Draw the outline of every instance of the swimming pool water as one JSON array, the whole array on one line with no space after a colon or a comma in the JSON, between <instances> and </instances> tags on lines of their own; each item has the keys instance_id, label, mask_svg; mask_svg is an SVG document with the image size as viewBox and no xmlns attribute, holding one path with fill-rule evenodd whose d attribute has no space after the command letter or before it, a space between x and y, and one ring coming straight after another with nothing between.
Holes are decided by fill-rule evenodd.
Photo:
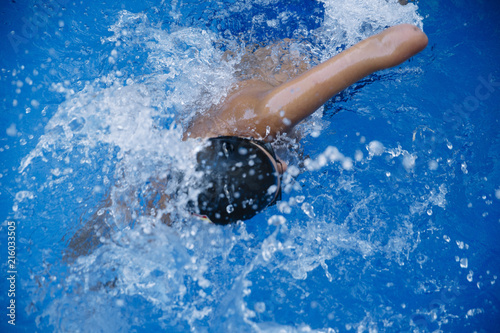
<instances>
[{"instance_id":1,"label":"swimming pool water","mask_svg":"<svg viewBox=\"0 0 500 333\"><path fill-rule=\"evenodd\" d=\"M500 171L499 109L500 89L498 4L486 1L468 2L459 0L412 2L405 7L392 0L252 1L123 1L119 2L51 0L45 2L28 0L2 3L0 33L3 49L0 55L2 124L0 150L1 266L0 300L5 313L0 321L1 332L134 332L164 331L169 332L497 332L500 325L499 301ZM337 95L298 129L303 139L282 138L274 147L290 166L282 202L244 223L224 227L209 225L190 219L182 209L189 198L190 162L196 143L181 141L182 130L192 116L218 101L237 80L240 59L248 50L289 38L289 49L314 63L325 59L366 37L401 22L420 25L429 36L429 45L423 52L398 67L373 74ZM185 175L184 191L167 207L177 221L169 228L144 211L145 202L151 199L150 180L166 174ZM9 221L16 225L15 297L9 295L8 239ZM15 327L8 323L8 303L16 301ZM109 196L115 200L113 206L103 207ZM166 193L175 192L176 177Z\"/></svg>"}]
</instances>

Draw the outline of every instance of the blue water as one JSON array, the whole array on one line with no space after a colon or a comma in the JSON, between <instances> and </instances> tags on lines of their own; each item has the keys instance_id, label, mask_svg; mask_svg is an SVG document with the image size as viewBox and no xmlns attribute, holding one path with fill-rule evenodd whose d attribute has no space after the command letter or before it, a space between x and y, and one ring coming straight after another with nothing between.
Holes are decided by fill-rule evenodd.
<instances>
[{"instance_id":1,"label":"blue water","mask_svg":"<svg viewBox=\"0 0 500 333\"><path fill-rule=\"evenodd\" d=\"M497 332L500 325L500 239L500 43L499 5L491 1L424 1L403 6L392 0L254 1L161 1L83 2L18 0L1 3L0 103L2 107L0 137L0 244L2 278L0 284L1 331L42 332L415 332ZM275 147L290 166L282 202L248 221L225 227L209 225L190 219L182 208L190 194L183 190L167 207L176 222L169 228L145 210L151 180L166 174L184 174L192 182L190 159L197 143L181 141L182 130L192 116L218 101L237 80L238 61L251 49L289 38L289 48L318 63L362 39L400 22L420 25L430 38L428 48L400 66L372 75L342 92L298 129L303 140L285 137ZM16 224L16 297L9 296L7 235L9 222ZM13 298L16 302L15 327L9 324L6 307ZM175 192L175 177L166 193ZM104 208L107 198L113 198L115 204Z\"/></svg>"}]
</instances>

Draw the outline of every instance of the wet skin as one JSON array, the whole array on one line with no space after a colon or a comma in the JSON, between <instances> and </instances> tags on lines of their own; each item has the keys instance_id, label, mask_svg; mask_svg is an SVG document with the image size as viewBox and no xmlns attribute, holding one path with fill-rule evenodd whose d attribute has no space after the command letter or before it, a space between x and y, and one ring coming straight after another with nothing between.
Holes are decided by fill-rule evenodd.
<instances>
[{"instance_id":1,"label":"wet skin","mask_svg":"<svg viewBox=\"0 0 500 333\"><path fill-rule=\"evenodd\" d=\"M286 133L335 95L364 77L376 71L397 66L425 48L428 42L427 36L417 27L409 24L402 24L387 29L358 43L346 50L295 78L276 87L261 80L248 80L240 82L223 101L192 121L183 138L202 138L222 136L230 136L251 137L268 141L272 141L278 133Z\"/></svg>"}]
</instances>

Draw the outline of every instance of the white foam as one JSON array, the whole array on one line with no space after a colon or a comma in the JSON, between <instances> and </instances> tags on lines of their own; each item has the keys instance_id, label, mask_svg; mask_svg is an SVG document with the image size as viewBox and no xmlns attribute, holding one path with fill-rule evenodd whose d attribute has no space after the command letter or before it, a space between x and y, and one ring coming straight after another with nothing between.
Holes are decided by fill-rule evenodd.
<instances>
[{"instance_id":1,"label":"white foam","mask_svg":"<svg viewBox=\"0 0 500 333\"><path fill-rule=\"evenodd\" d=\"M408 23L416 25L422 28L422 23L423 19L416 11L417 7L411 3L404 6L400 5L397 0L362 0L353 2L349 0L320 0L324 3L325 9L325 18L322 26L318 32L320 37L325 45L334 45L343 44L349 47L362 40L381 31L387 27L399 24ZM330 56L337 51L331 48L331 52L325 54L325 58Z\"/></svg>"}]
</instances>

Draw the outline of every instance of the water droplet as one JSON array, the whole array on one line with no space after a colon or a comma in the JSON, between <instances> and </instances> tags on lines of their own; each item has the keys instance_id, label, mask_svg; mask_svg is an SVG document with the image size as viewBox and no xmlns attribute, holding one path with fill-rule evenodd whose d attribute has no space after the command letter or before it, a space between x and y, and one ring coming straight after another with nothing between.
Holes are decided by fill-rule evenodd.
<instances>
[{"instance_id":1,"label":"water droplet","mask_svg":"<svg viewBox=\"0 0 500 333\"><path fill-rule=\"evenodd\" d=\"M289 166L287 169L287 173L293 177L296 177L298 174L299 176L300 170L295 166Z\"/></svg>"},{"instance_id":2,"label":"water droplet","mask_svg":"<svg viewBox=\"0 0 500 333\"><path fill-rule=\"evenodd\" d=\"M278 203L278 210L282 213L286 214L290 214L292 211L292 209L290 205L286 202L282 201L283 202Z\"/></svg>"},{"instance_id":3,"label":"water droplet","mask_svg":"<svg viewBox=\"0 0 500 333\"><path fill-rule=\"evenodd\" d=\"M467 268L468 266L468 260L467 258L463 258L460 260L460 264L461 268Z\"/></svg>"},{"instance_id":4,"label":"water droplet","mask_svg":"<svg viewBox=\"0 0 500 333\"><path fill-rule=\"evenodd\" d=\"M254 308L257 313L261 313L265 312L266 307L264 302L257 302L254 307Z\"/></svg>"},{"instance_id":5,"label":"water droplet","mask_svg":"<svg viewBox=\"0 0 500 333\"><path fill-rule=\"evenodd\" d=\"M471 282L473 281L473 271L469 271L469 274L467 275L467 279L470 283Z\"/></svg>"},{"instance_id":6,"label":"water droplet","mask_svg":"<svg viewBox=\"0 0 500 333\"><path fill-rule=\"evenodd\" d=\"M6 133L7 135L13 137L17 135L17 131L16 126L15 124L12 124L7 128Z\"/></svg>"},{"instance_id":7,"label":"water droplet","mask_svg":"<svg viewBox=\"0 0 500 333\"><path fill-rule=\"evenodd\" d=\"M345 158L342 163L342 168L345 170L351 170L353 166L353 163L351 159L349 158Z\"/></svg>"},{"instance_id":8,"label":"water droplet","mask_svg":"<svg viewBox=\"0 0 500 333\"><path fill-rule=\"evenodd\" d=\"M369 152L371 156L381 156L384 151L384 146L381 142L374 140L375 141L371 141L367 147L367 149Z\"/></svg>"},{"instance_id":9,"label":"water droplet","mask_svg":"<svg viewBox=\"0 0 500 333\"><path fill-rule=\"evenodd\" d=\"M428 166L429 170L437 170L438 166L438 162L434 160L430 160L432 161L429 161Z\"/></svg>"},{"instance_id":10,"label":"water droplet","mask_svg":"<svg viewBox=\"0 0 500 333\"><path fill-rule=\"evenodd\" d=\"M427 261L428 259L428 257L422 254L418 254L416 257L416 259L417 263L421 265Z\"/></svg>"},{"instance_id":11,"label":"water droplet","mask_svg":"<svg viewBox=\"0 0 500 333\"><path fill-rule=\"evenodd\" d=\"M268 219L268 224L271 225L281 225L285 223L286 222L286 218L280 215L273 215L272 217Z\"/></svg>"},{"instance_id":12,"label":"water droplet","mask_svg":"<svg viewBox=\"0 0 500 333\"><path fill-rule=\"evenodd\" d=\"M314 212L314 207L308 203L303 203L301 207L301 208L308 217L313 218L316 216Z\"/></svg>"},{"instance_id":13,"label":"water droplet","mask_svg":"<svg viewBox=\"0 0 500 333\"><path fill-rule=\"evenodd\" d=\"M464 161L461 165L461 169L464 174L468 174L467 165Z\"/></svg>"},{"instance_id":14,"label":"water droplet","mask_svg":"<svg viewBox=\"0 0 500 333\"><path fill-rule=\"evenodd\" d=\"M68 125L71 130L75 132L80 131L84 126L86 122L85 119L80 117L81 118L74 118Z\"/></svg>"},{"instance_id":15,"label":"water droplet","mask_svg":"<svg viewBox=\"0 0 500 333\"><path fill-rule=\"evenodd\" d=\"M410 154L405 154L403 157L403 161L402 163L404 167L407 171L409 171L413 169L415 165L415 161L417 158L418 157Z\"/></svg>"},{"instance_id":16,"label":"water droplet","mask_svg":"<svg viewBox=\"0 0 500 333\"><path fill-rule=\"evenodd\" d=\"M295 199L297 203L301 203L305 200L305 196L296 196Z\"/></svg>"},{"instance_id":17,"label":"water droplet","mask_svg":"<svg viewBox=\"0 0 500 333\"><path fill-rule=\"evenodd\" d=\"M363 154L360 150L356 150L355 155L355 160L359 162L363 159Z\"/></svg>"}]
</instances>

